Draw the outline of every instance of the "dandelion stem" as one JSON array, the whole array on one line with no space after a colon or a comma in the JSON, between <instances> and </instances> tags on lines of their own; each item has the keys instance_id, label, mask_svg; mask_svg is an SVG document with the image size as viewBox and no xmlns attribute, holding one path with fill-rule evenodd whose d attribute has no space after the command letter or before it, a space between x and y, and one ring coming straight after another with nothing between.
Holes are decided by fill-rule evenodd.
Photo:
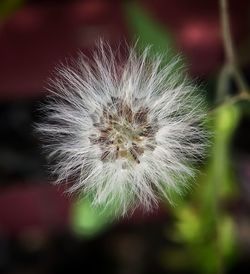
<instances>
[{"instance_id":1,"label":"dandelion stem","mask_svg":"<svg viewBox=\"0 0 250 274\"><path fill-rule=\"evenodd\" d=\"M226 62L225 66L228 66L229 70L229 72L235 81L239 90L240 93L247 93L248 89L248 86L238 67L238 63L237 60L233 43L232 36L230 29L229 16L228 5L228 1L226 0L220 0L221 25L223 40L224 47L226 58Z\"/></svg>"},{"instance_id":2,"label":"dandelion stem","mask_svg":"<svg viewBox=\"0 0 250 274\"><path fill-rule=\"evenodd\" d=\"M229 98L228 99L221 103L219 103L207 113L211 114L214 114L218 109L227 105L232 105L237 103L241 101L249 101L250 103L250 95L246 93L238 93L240 94L236 94L236 95Z\"/></svg>"},{"instance_id":3,"label":"dandelion stem","mask_svg":"<svg viewBox=\"0 0 250 274\"><path fill-rule=\"evenodd\" d=\"M211 109L209 113L213 113L218 108L225 105L229 104L233 104L238 102L244 100L250 101L249 87L241 73L238 67L238 63L236 53L235 55L235 50L230 29L229 17L228 2L227 0L220 0L220 6L221 28L222 32L224 49L226 58L225 63L220 72L217 84L216 100L217 104L213 109ZM238 90L237 94L233 97L229 97L227 93L230 77L234 80L237 86Z\"/></svg>"},{"instance_id":4,"label":"dandelion stem","mask_svg":"<svg viewBox=\"0 0 250 274\"><path fill-rule=\"evenodd\" d=\"M223 37L224 47L227 59L228 62L233 63L235 62L235 57L232 40L230 28L229 21L228 7L227 0L220 0L221 19L222 29L222 33Z\"/></svg>"}]
</instances>

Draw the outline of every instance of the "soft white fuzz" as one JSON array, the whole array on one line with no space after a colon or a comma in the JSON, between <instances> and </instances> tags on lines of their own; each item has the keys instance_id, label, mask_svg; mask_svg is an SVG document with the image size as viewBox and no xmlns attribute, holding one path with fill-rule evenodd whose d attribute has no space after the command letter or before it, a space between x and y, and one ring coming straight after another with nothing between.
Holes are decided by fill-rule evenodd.
<instances>
[{"instance_id":1,"label":"soft white fuzz","mask_svg":"<svg viewBox=\"0 0 250 274\"><path fill-rule=\"evenodd\" d=\"M51 90L52 94L43 108L45 115L44 122L38 126L38 130L46 141L52 167L58 183L67 182L72 186L68 190L90 196L95 206L113 206L121 215L141 204L147 211L157 204L158 198L165 197L171 201L171 195L173 191L181 193L183 189L189 187L189 179L195 174L192 165L195 160L200 159L204 150L204 133L202 129L202 122L204 118L204 110L201 97L197 93L196 88L185 79L181 70L177 68L179 63L178 58L166 65L162 64L162 57L149 54L149 48L138 54L135 48L129 49L125 59L119 58L117 52L113 53L110 47L100 43L93 55L92 61L81 55L78 60L69 66L64 66L58 69L56 79L52 81Z\"/></svg>"}]
</instances>

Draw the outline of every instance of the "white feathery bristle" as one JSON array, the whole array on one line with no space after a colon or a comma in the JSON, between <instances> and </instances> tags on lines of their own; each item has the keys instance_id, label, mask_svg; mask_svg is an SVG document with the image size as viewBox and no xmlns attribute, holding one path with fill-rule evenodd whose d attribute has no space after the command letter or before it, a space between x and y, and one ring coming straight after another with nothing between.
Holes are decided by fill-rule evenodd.
<instances>
[{"instance_id":1,"label":"white feathery bristle","mask_svg":"<svg viewBox=\"0 0 250 274\"><path fill-rule=\"evenodd\" d=\"M91 196L93 206L114 206L119 214L124 214L140 205L149 210L158 203L160 198L165 197L171 202L171 196L172 190L182 194L183 189L189 188L190 177L194 176L193 163L203 156L206 137L204 132L203 125L205 114L202 97L197 93L197 88L185 78L181 69L177 68L179 63L178 57L166 65L162 62L163 57L159 55L151 56L149 47L141 53L137 53L136 48L129 48L125 60L113 53L111 47L100 43L94 52L92 62L81 54L76 62L70 66L63 66L57 70L56 79L52 80L48 102L42 107L45 114L44 122L38 125L38 130L46 141L45 147L48 152L53 172L57 177L57 183L66 182L72 183L69 191Z\"/></svg>"}]
</instances>

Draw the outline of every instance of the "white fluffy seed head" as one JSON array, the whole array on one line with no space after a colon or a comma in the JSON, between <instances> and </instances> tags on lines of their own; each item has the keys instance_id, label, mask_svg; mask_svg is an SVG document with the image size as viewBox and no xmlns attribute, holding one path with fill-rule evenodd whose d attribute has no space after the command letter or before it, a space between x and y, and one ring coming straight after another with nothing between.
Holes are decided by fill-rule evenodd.
<instances>
[{"instance_id":1,"label":"white fluffy seed head","mask_svg":"<svg viewBox=\"0 0 250 274\"><path fill-rule=\"evenodd\" d=\"M177 58L166 65L162 64L162 57L158 55L149 55L149 47L139 54L134 48L128 49L126 58L119 58L119 54L114 54L109 46L100 43L94 53L92 62L82 55L70 66L63 66L57 70L57 77L52 82L50 90L52 94L42 109L45 115L43 123L39 124L37 129L46 141L45 147L51 160L51 165L58 183L65 182L72 183L69 192L82 193L91 197L94 206L114 206L117 213L124 214L140 205L149 210L156 205L159 198L165 197L171 201L171 192L175 191L180 193L189 186L188 179L194 175L193 162L203 156L205 142L205 134L202 126L205 115L202 97L197 93L196 89L183 75L181 69L177 69L179 62Z\"/></svg>"}]
</instances>

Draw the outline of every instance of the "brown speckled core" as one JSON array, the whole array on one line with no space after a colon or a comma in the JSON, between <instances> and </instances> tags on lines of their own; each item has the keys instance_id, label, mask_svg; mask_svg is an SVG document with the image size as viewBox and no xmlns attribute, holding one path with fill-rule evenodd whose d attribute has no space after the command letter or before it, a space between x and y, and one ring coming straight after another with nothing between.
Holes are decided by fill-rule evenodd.
<instances>
[{"instance_id":1,"label":"brown speckled core","mask_svg":"<svg viewBox=\"0 0 250 274\"><path fill-rule=\"evenodd\" d=\"M132 164L140 164L140 158L146 149L153 151L155 147L155 140L154 136L157 131L157 124L151 125L148 118L148 109L144 107L139 108L139 110L133 112L131 107L124 101L118 98L112 98L112 103L104 107L103 108L103 114L98 122L93 122L94 126L98 129L99 135L90 137L91 144L98 144L100 147L102 152L101 159L103 162L112 161L119 159L125 159ZM123 168L127 168L125 162Z\"/></svg>"}]
</instances>

